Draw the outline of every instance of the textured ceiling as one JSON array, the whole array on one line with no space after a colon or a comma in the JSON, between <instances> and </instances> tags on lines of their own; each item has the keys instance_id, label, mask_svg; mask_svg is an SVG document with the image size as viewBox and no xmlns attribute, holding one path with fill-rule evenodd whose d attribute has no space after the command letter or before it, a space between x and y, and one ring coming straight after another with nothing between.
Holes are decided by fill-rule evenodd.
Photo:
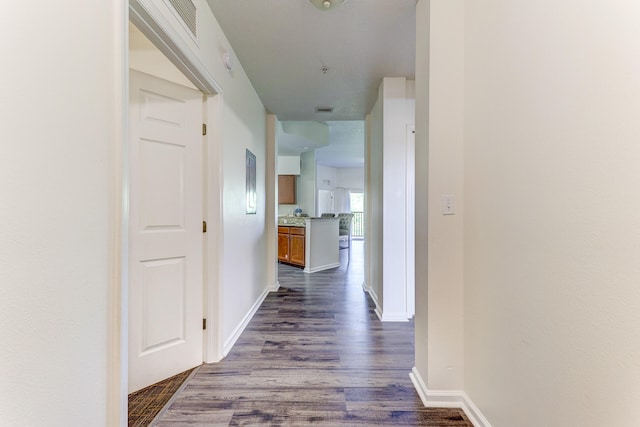
<instances>
[{"instance_id":1,"label":"textured ceiling","mask_svg":"<svg viewBox=\"0 0 640 427\"><path fill-rule=\"evenodd\" d=\"M321 11L312 6L308 0L207 0L213 12L230 42L235 55L242 65L267 110L277 116L279 120L334 121L347 120L354 121L363 120L375 102L378 88L383 77L399 77L414 78L415 60L415 12L416 0L349 0L335 10ZM334 107L333 113L315 113L316 107ZM322 67L327 67L329 71L323 72Z\"/></svg>"},{"instance_id":2,"label":"textured ceiling","mask_svg":"<svg viewBox=\"0 0 640 427\"><path fill-rule=\"evenodd\" d=\"M364 167L364 156L365 126L364 121L335 121L327 123L329 127L329 145L316 150L316 162L321 165L335 167Z\"/></svg>"}]
</instances>

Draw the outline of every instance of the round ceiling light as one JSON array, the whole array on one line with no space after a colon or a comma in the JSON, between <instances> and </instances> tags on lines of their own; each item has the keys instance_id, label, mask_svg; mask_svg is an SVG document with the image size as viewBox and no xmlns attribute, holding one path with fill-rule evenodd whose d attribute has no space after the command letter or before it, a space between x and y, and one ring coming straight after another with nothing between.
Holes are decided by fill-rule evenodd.
<instances>
[{"instance_id":1,"label":"round ceiling light","mask_svg":"<svg viewBox=\"0 0 640 427\"><path fill-rule=\"evenodd\" d=\"M324 11L334 9L340 6L348 0L309 0L309 2L317 8Z\"/></svg>"}]
</instances>

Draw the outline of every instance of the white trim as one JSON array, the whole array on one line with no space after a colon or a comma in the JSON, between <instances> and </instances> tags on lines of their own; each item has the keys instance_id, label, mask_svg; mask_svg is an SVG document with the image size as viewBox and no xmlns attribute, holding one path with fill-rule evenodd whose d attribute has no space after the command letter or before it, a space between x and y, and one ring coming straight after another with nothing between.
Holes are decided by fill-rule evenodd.
<instances>
[{"instance_id":1,"label":"white trim","mask_svg":"<svg viewBox=\"0 0 640 427\"><path fill-rule=\"evenodd\" d=\"M374 290L365 283L367 282L363 282L363 287L364 291L368 293L375 305L375 309L374 311L379 320L382 321L382 311L380 307L379 300L377 294L373 291Z\"/></svg>"},{"instance_id":2,"label":"white trim","mask_svg":"<svg viewBox=\"0 0 640 427\"><path fill-rule=\"evenodd\" d=\"M251 308L247 314L240 323L235 329L229 338L225 341L223 349L223 356L225 357L230 351L257 311L268 294L270 290L265 289L256 302Z\"/></svg>"},{"instance_id":3,"label":"white trim","mask_svg":"<svg viewBox=\"0 0 640 427\"><path fill-rule=\"evenodd\" d=\"M409 317L407 313L405 312L395 312L390 313L383 310L382 313L381 321L386 322L407 322L409 321Z\"/></svg>"},{"instance_id":4,"label":"white trim","mask_svg":"<svg viewBox=\"0 0 640 427\"><path fill-rule=\"evenodd\" d=\"M171 23L162 13L161 7L173 14L166 4L151 0L130 0L129 18L152 43L200 90L206 94L222 93L222 89L195 52L189 46Z\"/></svg>"},{"instance_id":5,"label":"white trim","mask_svg":"<svg viewBox=\"0 0 640 427\"><path fill-rule=\"evenodd\" d=\"M462 409L473 424L477 427L491 427L491 425L478 408L473 402L467 394L463 392L464 405Z\"/></svg>"},{"instance_id":6,"label":"white trim","mask_svg":"<svg viewBox=\"0 0 640 427\"><path fill-rule=\"evenodd\" d=\"M425 407L456 408L462 409L467 417L475 427L491 427L491 425L478 408L464 391L460 390L429 390L416 367L414 367L409 375L412 382Z\"/></svg>"},{"instance_id":7,"label":"white trim","mask_svg":"<svg viewBox=\"0 0 640 427\"><path fill-rule=\"evenodd\" d=\"M365 282L367 281L363 281L362 286L364 292L369 293L370 289L367 283Z\"/></svg>"},{"instance_id":8,"label":"white trim","mask_svg":"<svg viewBox=\"0 0 640 427\"><path fill-rule=\"evenodd\" d=\"M365 283L364 281L362 285L364 291L368 293L375 305L375 312L379 320L385 322L405 322L409 321L410 316L405 312L391 313L385 312L380 306L378 297L376 293Z\"/></svg>"},{"instance_id":9,"label":"white trim","mask_svg":"<svg viewBox=\"0 0 640 427\"><path fill-rule=\"evenodd\" d=\"M405 221L405 235L406 253L405 260L406 264L405 299L405 309L409 318L415 316L415 125L411 124L407 124L406 129L406 163L405 190L406 198Z\"/></svg>"},{"instance_id":10,"label":"white trim","mask_svg":"<svg viewBox=\"0 0 640 427\"><path fill-rule=\"evenodd\" d=\"M341 266L339 262L337 263L333 263L315 267L311 269L310 269L306 266L304 270L303 269L304 273L313 273L333 268L337 268Z\"/></svg>"},{"instance_id":11,"label":"white trim","mask_svg":"<svg viewBox=\"0 0 640 427\"><path fill-rule=\"evenodd\" d=\"M203 362L212 363L220 361L223 357L222 332L222 310L220 306L220 289L223 278L224 266L222 260L224 238L223 219L223 201L222 152L222 133L223 95L206 96L205 104L205 114L208 131L205 140L206 155L205 170L206 190L205 201L206 205L205 216L208 226L208 231L205 235L206 257L205 261L207 274L204 286L204 316L207 320L208 326L205 332L205 341Z\"/></svg>"},{"instance_id":12,"label":"white trim","mask_svg":"<svg viewBox=\"0 0 640 427\"><path fill-rule=\"evenodd\" d=\"M106 425L115 426L127 426L128 350L128 224L128 118L129 111L128 62L129 53L128 12L128 1L117 1L113 2L112 17L114 36L112 48L114 79L112 83L113 96L112 101L113 136L110 148L109 168L112 172L113 179L110 183L109 194L109 217L110 227L109 276L107 342Z\"/></svg>"},{"instance_id":13,"label":"white trim","mask_svg":"<svg viewBox=\"0 0 640 427\"><path fill-rule=\"evenodd\" d=\"M276 281L276 283L268 288L268 291L271 292L277 292L279 289L281 285L280 285L279 281Z\"/></svg>"}]
</instances>

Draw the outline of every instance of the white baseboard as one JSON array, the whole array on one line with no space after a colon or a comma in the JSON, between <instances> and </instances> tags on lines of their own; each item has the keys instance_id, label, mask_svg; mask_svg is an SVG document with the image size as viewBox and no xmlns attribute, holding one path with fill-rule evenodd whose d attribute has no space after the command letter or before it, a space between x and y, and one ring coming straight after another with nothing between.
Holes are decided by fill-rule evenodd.
<instances>
[{"instance_id":1,"label":"white baseboard","mask_svg":"<svg viewBox=\"0 0 640 427\"><path fill-rule=\"evenodd\" d=\"M362 287L363 285L363 290L368 293L375 305L375 309L374 311L378 319L382 321L382 311L381 311L379 302L377 294L365 283L367 282L363 282Z\"/></svg>"},{"instance_id":2,"label":"white baseboard","mask_svg":"<svg viewBox=\"0 0 640 427\"><path fill-rule=\"evenodd\" d=\"M409 320L408 314L405 312L391 313L383 311L382 310L382 315L377 315L379 316L381 321L386 322L408 322Z\"/></svg>"},{"instance_id":3,"label":"white baseboard","mask_svg":"<svg viewBox=\"0 0 640 427\"><path fill-rule=\"evenodd\" d=\"M223 357L226 357L254 315L257 311L268 294L270 290L265 289L258 299L251 308L240 323L235 329L229 338L225 342L223 348Z\"/></svg>"},{"instance_id":4,"label":"white baseboard","mask_svg":"<svg viewBox=\"0 0 640 427\"><path fill-rule=\"evenodd\" d=\"M409 376L425 407L461 408L467 417L475 427L490 427L492 426L465 392L461 390L429 390L415 366Z\"/></svg>"},{"instance_id":5,"label":"white baseboard","mask_svg":"<svg viewBox=\"0 0 640 427\"><path fill-rule=\"evenodd\" d=\"M363 281L362 286L364 291L368 293L373 301L375 305L375 312L379 320L385 322L405 322L409 321L409 317L407 313L386 313L381 310L377 294Z\"/></svg>"},{"instance_id":6,"label":"white baseboard","mask_svg":"<svg viewBox=\"0 0 640 427\"><path fill-rule=\"evenodd\" d=\"M367 281L363 281L362 285L363 291L369 293L370 289L366 282Z\"/></svg>"},{"instance_id":7,"label":"white baseboard","mask_svg":"<svg viewBox=\"0 0 640 427\"><path fill-rule=\"evenodd\" d=\"M315 267L310 269L306 267L305 266L304 273L313 273L333 268L337 268L341 266L339 262L337 263L333 263Z\"/></svg>"},{"instance_id":8,"label":"white baseboard","mask_svg":"<svg viewBox=\"0 0 640 427\"><path fill-rule=\"evenodd\" d=\"M280 285L279 281L276 281L276 283L269 287L268 290L270 292L277 292L279 289L281 285Z\"/></svg>"}]
</instances>

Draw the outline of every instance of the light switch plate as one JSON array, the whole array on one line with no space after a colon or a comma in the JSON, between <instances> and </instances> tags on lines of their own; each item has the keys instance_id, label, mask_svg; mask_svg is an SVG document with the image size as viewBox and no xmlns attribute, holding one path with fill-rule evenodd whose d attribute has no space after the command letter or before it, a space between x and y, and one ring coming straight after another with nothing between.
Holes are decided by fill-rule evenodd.
<instances>
[{"instance_id":1,"label":"light switch plate","mask_svg":"<svg viewBox=\"0 0 640 427\"><path fill-rule=\"evenodd\" d=\"M454 215L455 213L455 196L451 195L443 195L442 198L442 214L445 215Z\"/></svg>"}]
</instances>

